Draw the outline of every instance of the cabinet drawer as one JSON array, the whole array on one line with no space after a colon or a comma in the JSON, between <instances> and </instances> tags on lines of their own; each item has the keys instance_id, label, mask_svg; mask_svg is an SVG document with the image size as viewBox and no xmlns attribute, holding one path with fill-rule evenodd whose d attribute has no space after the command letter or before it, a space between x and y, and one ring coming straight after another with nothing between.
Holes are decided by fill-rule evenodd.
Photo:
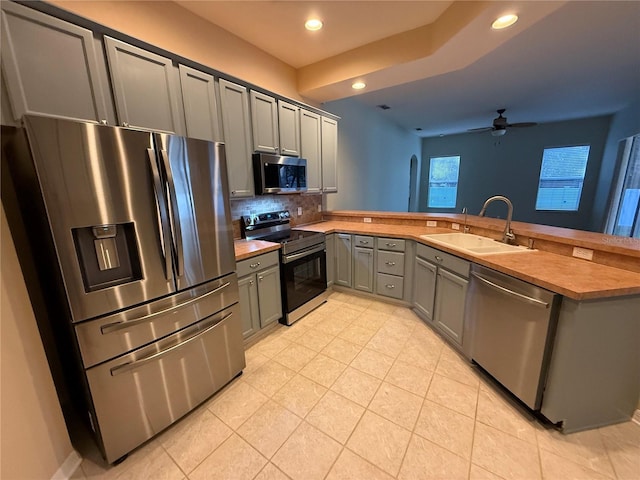
<instances>
[{"instance_id":1,"label":"cabinet drawer","mask_svg":"<svg viewBox=\"0 0 640 480\"><path fill-rule=\"evenodd\" d=\"M441 267L445 268L458 274L465 278L469 278L469 273L471 262L462 259L457 257L425 245L418 243L417 246L417 256L421 257Z\"/></svg>"},{"instance_id":2,"label":"cabinet drawer","mask_svg":"<svg viewBox=\"0 0 640 480\"><path fill-rule=\"evenodd\" d=\"M374 237L370 236L366 236L356 235L354 236L355 240L354 246L358 247L369 248L373 248L374 244Z\"/></svg>"},{"instance_id":3,"label":"cabinet drawer","mask_svg":"<svg viewBox=\"0 0 640 480\"><path fill-rule=\"evenodd\" d=\"M390 238L377 238L376 244L378 250L394 251L403 252L405 251L405 240L402 240Z\"/></svg>"},{"instance_id":4,"label":"cabinet drawer","mask_svg":"<svg viewBox=\"0 0 640 480\"><path fill-rule=\"evenodd\" d=\"M378 251L377 268L377 272L400 276L404 276L404 253L398 252Z\"/></svg>"},{"instance_id":5,"label":"cabinet drawer","mask_svg":"<svg viewBox=\"0 0 640 480\"><path fill-rule=\"evenodd\" d=\"M377 273L377 287L376 292L377 294L399 299L403 299L404 278L397 276L381 273Z\"/></svg>"},{"instance_id":6,"label":"cabinet drawer","mask_svg":"<svg viewBox=\"0 0 640 480\"><path fill-rule=\"evenodd\" d=\"M274 251L253 257L237 262L237 273L238 279L242 277L263 269L279 264L279 256L278 251Z\"/></svg>"}]
</instances>

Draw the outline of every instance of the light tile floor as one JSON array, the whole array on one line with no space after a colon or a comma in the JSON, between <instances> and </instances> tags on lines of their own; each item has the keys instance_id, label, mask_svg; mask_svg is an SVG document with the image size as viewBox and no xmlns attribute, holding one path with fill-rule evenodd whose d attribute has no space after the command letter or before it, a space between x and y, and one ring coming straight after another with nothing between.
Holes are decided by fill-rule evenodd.
<instances>
[{"instance_id":1,"label":"light tile floor","mask_svg":"<svg viewBox=\"0 0 640 480\"><path fill-rule=\"evenodd\" d=\"M343 293L333 293L327 303L289 328L282 326L246 351L247 366L243 375L186 417L130 455L123 463L107 469L100 461L84 460L74 479L257 479L331 480L420 479L640 479L640 426L631 422L565 436L541 424L507 398L436 335L408 309Z\"/></svg>"}]
</instances>

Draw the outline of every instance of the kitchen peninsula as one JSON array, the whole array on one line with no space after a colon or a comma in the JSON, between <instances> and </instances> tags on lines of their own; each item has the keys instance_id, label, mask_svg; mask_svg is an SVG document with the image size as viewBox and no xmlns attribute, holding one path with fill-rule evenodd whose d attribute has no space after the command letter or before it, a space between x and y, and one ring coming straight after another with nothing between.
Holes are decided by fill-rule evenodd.
<instances>
[{"instance_id":1,"label":"kitchen peninsula","mask_svg":"<svg viewBox=\"0 0 640 480\"><path fill-rule=\"evenodd\" d=\"M519 253L502 253L487 255L473 255L432 242L422 235L463 231L497 239L501 238L504 220L471 216L466 219L461 214L428 214L356 211L332 211L323 213L323 222L295 227L327 234L327 262L336 269L344 260L337 261L337 236L354 239L371 237L377 241L375 250L371 248L371 258L387 254L382 247L378 252L379 241L404 241L404 293L397 297L375 295L380 291L373 288L366 293L356 286L348 291L409 306L429 324L416 305L420 290L427 287L416 279L419 246L427 246L460 261L481 265L562 295L555 334L548 339L553 343L541 412L548 420L559 425L566 433L628 420L638 406L640 366L640 323L637 318L640 307L640 244L637 240L547 226L513 222L512 227L517 244L534 247ZM469 349L465 342L472 334L468 325L460 328L459 342L431 325L470 361ZM591 261L572 256L575 246L593 257ZM346 287L334 282L334 289L347 291ZM265 252L255 245L254 255ZM248 255L240 252L236 241L236 255ZM329 283L338 277L329 273Z\"/></svg>"}]
</instances>

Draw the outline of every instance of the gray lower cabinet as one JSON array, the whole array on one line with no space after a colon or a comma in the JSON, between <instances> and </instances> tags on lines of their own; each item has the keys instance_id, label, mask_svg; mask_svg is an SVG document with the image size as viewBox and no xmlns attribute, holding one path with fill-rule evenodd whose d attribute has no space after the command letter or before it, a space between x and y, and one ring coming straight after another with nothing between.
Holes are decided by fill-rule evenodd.
<instances>
[{"instance_id":1,"label":"gray lower cabinet","mask_svg":"<svg viewBox=\"0 0 640 480\"><path fill-rule=\"evenodd\" d=\"M171 59L163 57L105 35L104 39L119 123L123 126L182 134L184 131L178 74L177 68L173 66Z\"/></svg>"},{"instance_id":2,"label":"gray lower cabinet","mask_svg":"<svg viewBox=\"0 0 640 480\"><path fill-rule=\"evenodd\" d=\"M337 233L335 240L335 284L346 287L352 288L352 236L349 234Z\"/></svg>"},{"instance_id":3,"label":"gray lower cabinet","mask_svg":"<svg viewBox=\"0 0 640 480\"><path fill-rule=\"evenodd\" d=\"M331 287L334 283L335 279L335 263L336 259L335 250L335 234L325 234L326 256L327 287Z\"/></svg>"},{"instance_id":4,"label":"gray lower cabinet","mask_svg":"<svg viewBox=\"0 0 640 480\"><path fill-rule=\"evenodd\" d=\"M422 244L417 244L414 274L414 286L413 305L417 313L441 332L456 345L463 348L465 339L464 311L470 266L470 262Z\"/></svg>"},{"instance_id":5,"label":"gray lower cabinet","mask_svg":"<svg viewBox=\"0 0 640 480\"><path fill-rule=\"evenodd\" d=\"M100 81L100 71L105 69L104 58L99 50L95 48L93 33L88 30L12 2L5 1L1 3L2 59L2 69L14 120L19 120L25 113L60 117L72 120L99 122L107 122L107 99L108 85Z\"/></svg>"},{"instance_id":6,"label":"gray lower cabinet","mask_svg":"<svg viewBox=\"0 0 640 480\"><path fill-rule=\"evenodd\" d=\"M354 246L353 249L353 287L354 289L370 293L373 292L374 280L374 252L373 248Z\"/></svg>"},{"instance_id":7,"label":"gray lower cabinet","mask_svg":"<svg viewBox=\"0 0 640 480\"><path fill-rule=\"evenodd\" d=\"M321 119L320 115L304 109L300 109L299 117L300 125L300 156L307 160L307 193L320 193L322 190L322 172L321 167L322 163L321 148Z\"/></svg>"},{"instance_id":8,"label":"gray lower cabinet","mask_svg":"<svg viewBox=\"0 0 640 480\"><path fill-rule=\"evenodd\" d=\"M180 64L179 68L181 91L186 123L186 133L188 137L212 141L223 141L218 113L218 103L216 95L215 80L213 76L187 66Z\"/></svg>"},{"instance_id":9,"label":"gray lower cabinet","mask_svg":"<svg viewBox=\"0 0 640 480\"><path fill-rule=\"evenodd\" d=\"M237 263L238 282L240 295L240 302L244 339L249 337L268 325L282 318L282 308L279 260L277 251L264 254L241 261Z\"/></svg>"},{"instance_id":10,"label":"gray lower cabinet","mask_svg":"<svg viewBox=\"0 0 640 480\"><path fill-rule=\"evenodd\" d=\"M229 188L231 198L254 197L254 184L252 170L251 122L249 114L249 96L247 88L220 78L219 83L223 133L225 142Z\"/></svg>"},{"instance_id":11,"label":"gray lower cabinet","mask_svg":"<svg viewBox=\"0 0 640 480\"><path fill-rule=\"evenodd\" d=\"M405 240L389 238L376 238L377 265L376 272L376 294L400 300L404 300L405 288Z\"/></svg>"}]
</instances>

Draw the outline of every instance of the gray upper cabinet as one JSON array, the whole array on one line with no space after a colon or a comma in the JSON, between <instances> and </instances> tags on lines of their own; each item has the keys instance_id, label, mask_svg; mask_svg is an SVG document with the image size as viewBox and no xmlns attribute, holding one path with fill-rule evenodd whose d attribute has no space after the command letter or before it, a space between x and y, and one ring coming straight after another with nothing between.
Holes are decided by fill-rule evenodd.
<instances>
[{"instance_id":1,"label":"gray upper cabinet","mask_svg":"<svg viewBox=\"0 0 640 480\"><path fill-rule=\"evenodd\" d=\"M106 97L99 74L99 62L104 62L104 58L98 55L94 46L94 39L91 31L71 24L15 3L3 1L1 5L2 13L2 67L14 118L18 120L25 114L35 114L59 117L74 120L98 122L107 121Z\"/></svg>"},{"instance_id":2,"label":"gray upper cabinet","mask_svg":"<svg viewBox=\"0 0 640 480\"><path fill-rule=\"evenodd\" d=\"M281 155L296 156L300 156L300 119L299 121L300 110L298 106L279 100L278 101L278 123L279 129L280 151Z\"/></svg>"},{"instance_id":3,"label":"gray upper cabinet","mask_svg":"<svg viewBox=\"0 0 640 480\"><path fill-rule=\"evenodd\" d=\"M105 37L105 42L117 113L120 125L180 134L184 131L179 99L179 86L177 71L173 66L171 60L109 37Z\"/></svg>"},{"instance_id":4,"label":"gray upper cabinet","mask_svg":"<svg viewBox=\"0 0 640 480\"><path fill-rule=\"evenodd\" d=\"M321 117L322 171L322 191L325 193L334 193L338 191L337 182L337 136L338 130L337 121L325 116Z\"/></svg>"},{"instance_id":5,"label":"gray upper cabinet","mask_svg":"<svg viewBox=\"0 0 640 480\"><path fill-rule=\"evenodd\" d=\"M219 124L217 101L214 76L183 65L179 65L180 83L186 123L186 136L211 141L222 141L222 137Z\"/></svg>"},{"instance_id":6,"label":"gray upper cabinet","mask_svg":"<svg viewBox=\"0 0 640 480\"><path fill-rule=\"evenodd\" d=\"M251 109L251 121L253 137L253 150L257 152L262 152L275 154L279 153L278 114L276 99L267 95L252 90L250 91Z\"/></svg>"},{"instance_id":7,"label":"gray upper cabinet","mask_svg":"<svg viewBox=\"0 0 640 480\"><path fill-rule=\"evenodd\" d=\"M222 123L226 149L227 164L229 187L231 198L253 197L254 191L251 158L251 136L249 111L248 92L246 88L220 78L219 84L220 90L220 100L222 116Z\"/></svg>"},{"instance_id":8,"label":"gray upper cabinet","mask_svg":"<svg viewBox=\"0 0 640 480\"><path fill-rule=\"evenodd\" d=\"M299 117L300 121L300 157L307 159L307 193L320 193L322 188L321 165L321 119L320 115L304 109L300 109Z\"/></svg>"}]
</instances>

